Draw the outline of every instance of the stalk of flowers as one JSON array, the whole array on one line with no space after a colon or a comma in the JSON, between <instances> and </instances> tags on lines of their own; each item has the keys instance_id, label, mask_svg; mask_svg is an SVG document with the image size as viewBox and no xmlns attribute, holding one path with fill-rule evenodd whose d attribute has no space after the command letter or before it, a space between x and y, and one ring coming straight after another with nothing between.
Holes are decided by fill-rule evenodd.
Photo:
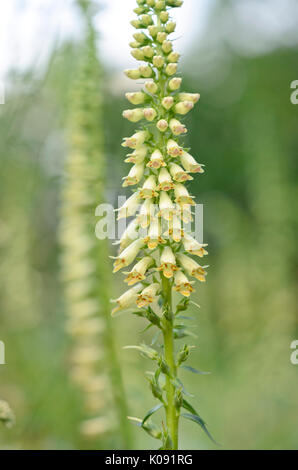
<instances>
[{"instance_id":1,"label":"stalk of flowers","mask_svg":"<svg viewBox=\"0 0 298 470\"><path fill-rule=\"evenodd\" d=\"M109 286L110 266L105 256L108 248L105 241L97 242L95 235L95 210L97 205L104 201L103 191L104 185L104 164L102 135L100 129L100 123L102 119L100 80L100 68L97 57L95 34L89 12L90 2L82 0L81 4L88 18L87 40L83 50L71 96L71 102L69 116L69 151L65 168L65 179L63 189L60 234L62 249L61 266L64 283L67 315L67 331L72 339L72 351L70 355L70 378L81 388L84 405L85 420L79 428L85 437L93 438L101 435L101 441L107 443L107 438L117 432L117 422L121 433L121 445L126 448L130 446L130 431L127 425L127 416L125 396L115 346L115 337L111 323Z\"/></svg>"},{"instance_id":2,"label":"stalk of flowers","mask_svg":"<svg viewBox=\"0 0 298 470\"><path fill-rule=\"evenodd\" d=\"M209 435L205 423L187 400L182 383L178 376L179 369L188 358L191 347L185 344L178 352L174 345L175 340L187 337L189 332L180 313L188 308L195 281L205 282L207 266L201 266L195 258L207 256L206 246L199 243L185 230L184 225L192 220L192 208L195 202L185 185L195 174L204 173L203 166L185 149L181 139L188 132L183 118L194 108L201 95L181 91L182 79L177 74L180 55L174 51L171 36L177 26L171 19L171 8L180 7L183 2L179 0L137 0L136 18L131 22L136 31L130 44L132 56L141 63L137 68L125 71L126 76L144 83L143 89L125 94L128 101L136 107L123 111L123 117L134 123L140 122L140 128L131 136L124 139L122 146L133 150L124 161L135 164L124 179L123 187L132 186L134 193L120 209L118 218L135 216L132 225L136 236L128 240L127 232L120 242L120 251L114 262L114 272L127 268L125 281L130 288L117 299L113 314L129 309L135 314L144 318L149 322L149 327L156 327L160 332L164 342L155 348L144 345L131 346L156 363L157 368L148 378L153 395L160 403L147 413L144 419L131 418L151 436L162 441L162 449L178 449L179 422L181 417L194 421ZM152 420L152 414L164 408L166 420L160 428ZM182 297L174 307L172 295L176 290Z\"/></svg>"}]
</instances>

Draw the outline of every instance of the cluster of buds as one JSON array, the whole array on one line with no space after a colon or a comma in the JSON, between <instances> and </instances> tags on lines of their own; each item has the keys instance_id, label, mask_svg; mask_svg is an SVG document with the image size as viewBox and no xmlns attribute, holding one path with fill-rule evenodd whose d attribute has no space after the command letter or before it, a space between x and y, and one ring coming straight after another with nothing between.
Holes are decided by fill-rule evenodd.
<instances>
[{"instance_id":1,"label":"cluster of buds","mask_svg":"<svg viewBox=\"0 0 298 470\"><path fill-rule=\"evenodd\" d=\"M130 44L132 57L141 62L138 68L124 71L127 77L137 80L143 79L144 87L140 91L125 94L128 101L137 107L123 111L123 117L134 123L141 122L142 127L131 136L124 139L122 146L132 150L125 161L133 165L123 183L123 187L131 186L134 190L132 195L118 211L118 218L135 217L120 241L120 252L114 263L114 273L137 262L126 274L125 281L131 288L117 299L112 314L129 309L149 320L149 322L165 331L165 322L170 318L168 293L164 287L166 281L171 293L175 291L182 295L176 311L179 313L181 305L185 306L194 290L192 278L205 282L207 266L202 266L192 256L202 258L207 254L205 246L197 242L183 227L183 222L191 222L194 200L185 185L197 173L204 173L203 167L184 147L180 140L188 132L183 120L199 101L200 94L181 92L182 80L177 74L180 55L173 50L173 43L170 37L176 27L170 16L170 7L180 7L183 2L179 0L137 0L138 6L134 11L139 16L130 23L136 28L133 40ZM175 375L176 366L167 364L164 357L158 357L161 365L157 373L171 376ZM163 391L156 376L153 388L168 412L171 405L163 397ZM185 328L177 321L179 325L174 322L174 336L179 338L187 336ZM164 440L164 448L169 448L170 431L164 430L156 434ZM177 398L175 416L179 416L182 400ZM152 435L157 433L146 423L144 429ZM180 398L181 389L174 391ZM148 229L145 237L143 233L144 228ZM134 237L128 238L133 231Z\"/></svg>"}]
</instances>

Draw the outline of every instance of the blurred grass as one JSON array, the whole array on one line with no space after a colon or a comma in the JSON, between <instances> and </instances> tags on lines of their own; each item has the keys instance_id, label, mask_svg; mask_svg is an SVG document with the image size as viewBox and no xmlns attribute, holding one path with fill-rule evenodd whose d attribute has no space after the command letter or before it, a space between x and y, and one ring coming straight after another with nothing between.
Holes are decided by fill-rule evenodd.
<instances>
[{"instance_id":1,"label":"blurred grass","mask_svg":"<svg viewBox=\"0 0 298 470\"><path fill-rule=\"evenodd\" d=\"M204 236L210 247L208 283L197 289L195 300L202 306L190 312L197 325L197 347L189 364L213 373L209 376L191 376L185 371L185 387L196 396L195 403L216 439L227 449L297 449L297 367L290 364L290 343L298 337L297 296L296 292L297 262L295 239L297 216L294 202L297 196L296 169L298 113L290 101L290 83L296 78L297 48L286 47L263 55L243 57L226 45L209 68L200 66L208 52L203 45L184 61L185 79L183 89L202 93L201 103L187 120L190 133L186 140L198 160L206 165L206 173L192 185L192 190L204 207ZM76 45L66 44L53 54L47 71L42 78L36 78L34 71L10 77L10 93L0 111L1 160L0 183L0 308L1 322L0 339L6 343L7 366L0 366L0 396L11 404L17 417L17 424L12 430L0 429L1 448L32 448L36 449L87 448L91 445L79 437L76 430L81 418L79 397L66 378L68 344L64 332L64 315L58 278L58 193L65 152L65 117L67 113L67 97L65 92L71 79L77 51ZM120 117L126 105L123 97L110 90L108 84L114 72L106 70L105 114L106 154L109 164L107 196L113 204L120 191L120 181L126 169L120 147L121 137L131 134L132 127ZM130 414L141 416L154 404L144 378L148 363L133 351L121 354L126 388L129 393ZM124 315L115 322L118 347L140 341L143 321ZM191 449L214 448L204 435L190 424L184 422L181 447ZM133 427L135 448L155 447L155 442ZM116 275L112 289L118 293L121 278ZM206 38L212 30L212 20Z\"/></svg>"}]
</instances>

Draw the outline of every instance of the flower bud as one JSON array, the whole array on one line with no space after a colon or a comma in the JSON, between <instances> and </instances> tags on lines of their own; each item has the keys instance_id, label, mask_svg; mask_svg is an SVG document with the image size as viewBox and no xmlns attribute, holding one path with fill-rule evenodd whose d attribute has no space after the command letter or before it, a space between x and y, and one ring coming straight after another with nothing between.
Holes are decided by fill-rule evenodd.
<instances>
[{"instance_id":1,"label":"flower bud","mask_svg":"<svg viewBox=\"0 0 298 470\"><path fill-rule=\"evenodd\" d=\"M167 58L168 61L172 63L176 63L178 62L180 58L180 54L177 52L172 52Z\"/></svg>"},{"instance_id":2,"label":"flower bud","mask_svg":"<svg viewBox=\"0 0 298 470\"><path fill-rule=\"evenodd\" d=\"M152 94L155 94L158 90L158 85L153 81L148 81L145 83L145 87L148 92Z\"/></svg>"},{"instance_id":3,"label":"flower bud","mask_svg":"<svg viewBox=\"0 0 298 470\"><path fill-rule=\"evenodd\" d=\"M174 140L170 139L167 143L167 152L170 156L175 157L177 157L181 155L183 151L183 150Z\"/></svg>"},{"instance_id":4,"label":"flower bud","mask_svg":"<svg viewBox=\"0 0 298 470\"><path fill-rule=\"evenodd\" d=\"M140 6L142 6L146 4L146 0L137 0L137 4Z\"/></svg>"},{"instance_id":5,"label":"flower bud","mask_svg":"<svg viewBox=\"0 0 298 470\"><path fill-rule=\"evenodd\" d=\"M166 40L167 36L168 35L164 32L158 32L157 37L157 41L161 44Z\"/></svg>"},{"instance_id":6,"label":"flower bud","mask_svg":"<svg viewBox=\"0 0 298 470\"><path fill-rule=\"evenodd\" d=\"M170 76L175 75L177 71L178 67L177 63L169 63L166 68L165 70L167 75Z\"/></svg>"},{"instance_id":7,"label":"flower bud","mask_svg":"<svg viewBox=\"0 0 298 470\"><path fill-rule=\"evenodd\" d=\"M154 397L160 400L162 400L163 396L163 393L161 388L157 382L153 379L149 381L151 390Z\"/></svg>"},{"instance_id":8,"label":"flower bud","mask_svg":"<svg viewBox=\"0 0 298 470\"><path fill-rule=\"evenodd\" d=\"M172 51L173 47L172 42L168 40L164 40L166 41L163 41L162 45L162 49L165 54L169 54Z\"/></svg>"},{"instance_id":9,"label":"flower bud","mask_svg":"<svg viewBox=\"0 0 298 470\"><path fill-rule=\"evenodd\" d=\"M177 104L176 105L174 109L177 114L185 115L194 108L194 103L191 101L184 101Z\"/></svg>"},{"instance_id":10,"label":"flower bud","mask_svg":"<svg viewBox=\"0 0 298 470\"><path fill-rule=\"evenodd\" d=\"M143 6L144 7L138 7L133 10L137 15L140 15L144 13L147 13L145 12L149 10L147 8Z\"/></svg>"},{"instance_id":11,"label":"flower bud","mask_svg":"<svg viewBox=\"0 0 298 470\"><path fill-rule=\"evenodd\" d=\"M199 100L200 98L200 94L198 93L194 94L190 93L179 93L178 95L179 101L190 101L194 103L195 105Z\"/></svg>"},{"instance_id":12,"label":"flower bud","mask_svg":"<svg viewBox=\"0 0 298 470\"><path fill-rule=\"evenodd\" d=\"M135 149L139 146L142 146L146 140L150 137L150 135L148 131L139 131L132 136L127 138L124 138L124 142L122 144L123 147L128 147L134 149Z\"/></svg>"},{"instance_id":13,"label":"flower bud","mask_svg":"<svg viewBox=\"0 0 298 470\"><path fill-rule=\"evenodd\" d=\"M190 349L188 345L184 345L182 349L179 352L177 356L177 361L178 365L180 365L184 362L186 362L188 358L190 353ZM188 281L186 277L180 272L178 272L177 275L182 274L186 280L187 281ZM175 284L176 282L176 275L175 277Z\"/></svg>"},{"instance_id":14,"label":"flower bud","mask_svg":"<svg viewBox=\"0 0 298 470\"><path fill-rule=\"evenodd\" d=\"M166 2L168 6L175 7L179 7L183 5L183 0L167 0L167 2Z\"/></svg>"},{"instance_id":15,"label":"flower bud","mask_svg":"<svg viewBox=\"0 0 298 470\"><path fill-rule=\"evenodd\" d=\"M180 87L182 82L182 78L178 77L176 77L171 80L170 81L168 86L169 88L169 90L174 91L178 90Z\"/></svg>"},{"instance_id":16,"label":"flower bud","mask_svg":"<svg viewBox=\"0 0 298 470\"><path fill-rule=\"evenodd\" d=\"M179 121L175 119L171 119L169 125L172 132L175 136L178 136L182 134L187 133L187 130L185 126Z\"/></svg>"},{"instance_id":17,"label":"flower bud","mask_svg":"<svg viewBox=\"0 0 298 470\"><path fill-rule=\"evenodd\" d=\"M175 408L179 411L181 408L183 404L183 397L182 392L181 390L177 390L175 396L174 400Z\"/></svg>"},{"instance_id":18,"label":"flower bud","mask_svg":"<svg viewBox=\"0 0 298 470\"><path fill-rule=\"evenodd\" d=\"M157 0L155 4L155 8L158 10L164 10L166 6L166 2L163 0Z\"/></svg>"},{"instance_id":19,"label":"flower bud","mask_svg":"<svg viewBox=\"0 0 298 470\"><path fill-rule=\"evenodd\" d=\"M146 108L143 110L143 114L145 118L147 121L151 122L156 118L157 114L156 110L152 108Z\"/></svg>"},{"instance_id":20,"label":"flower bud","mask_svg":"<svg viewBox=\"0 0 298 470\"><path fill-rule=\"evenodd\" d=\"M174 32L176 28L176 23L172 21L168 23L165 28L167 33L170 34Z\"/></svg>"},{"instance_id":21,"label":"flower bud","mask_svg":"<svg viewBox=\"0 0 298 470\"><path fill-rule=\"evenodd\" d=\"M148 29L149 33L153 39L155 39L158 33L158 29L157 26L149 26Z\"/></svg>"},{"instance_id":22,"label":"flower bud","mask_svg":"<svg viewBox=\"0 0 298 470\"><path fill-rule=\"evenodd\" d=\"M165 166L166 165L164 161L162 153L158 149L154 151L151 156L150 161L147 165L147 167L158 169Z\"/></svg>"},{"instance_id":23,"label":"flower bud","mask_svg":"<svg viewBox=\"0 0 298 470\"><path fill-rule=\"evenodd\" d=\"M162 106L167 110L168 110L173 106L174 102L174 101L173 97L169 96L167 97L165 97L162 101Z\"/></svg>"},{"instance_id":24,"label":"flower bud","mask_svg":"<svg viewBox=\"0 0 298 470\"><path fill-rule=\"evenodd\" d=\"M135 123L139 121L144 118L144 113L143 109L139 108L135 108L137 109L131 109L123 111L123 117L129 120L130 121Z\"/></svg>"},{"instance_id":25,"label":"flower bud","mask_svg":"<svg viewBox=\"0 0 298 470\"><path fill-rule=\"evenodd\" d=\"M151 7L155 7L155 0L147 0L147 5Z\"/></svg>"},{"instance_id":26,"label":"flower bud","mask_svg":"<svg viewBox=\"0 0 298 470\"><path fill-rule=\"evenodd\" d=\"M160 56L154 56L153 59L153 65L157 68L162 68L165 63L165 61L163 57L159 55Z\"/></svg>"},{"instance_id":27,"label":"flower bud","mask_svg":"<svg viewBox=\"0 0 298 470\"><path fill-rule=\"evenodd\" d=\"M128 101L130 101L133 105L137 105L142 104L146 101L147 97L147 96L145 93L141 92L134 92L130 93L126 93L126 95L125 95Z\"/></svg>"},{"instance_id":28,"label":"flower bud","mask_svg":"<svg viewBox=\"0 0 298 470\"><path fill-rule=\"evenodd\" d=\"M142 27L142 22L139 20L133 20L130 22L133 27L137 29L141 29Z\"/></svg>"},{"instance_id":29,"label":"flower bud","mask_svg":"<svg viewBox=\"0 0 298 470\"><path fill-rule=\"evenodd\" d=\"M139 70L137 69L128 69L124 71L124 72L127 77L131 79L137 80L141 78L141 74Z\"/></svg>"},{"instance_id":30,"label":"flower bud","mask_svg":"<svg viewBox=\"0 0 298 470\"><path fill-rule=\"evenodd\" d=\"M159 131L164 132L168 129L168 122L165 120L163 119L159 121L158 122L156 126Z\"/></svg>"},{"instance_id":31,"label":"flower bud","mask_svg":"<svg viewBox=\"0 0 298 470\"><path fill-rule=\"evenodd\" d=\"M129 46L132 48L138 48L142 45L140 43L136 41L133 41L129 43Z\"/></svg>"},{"instance_id":32,"label":"flower bud","mask_svg":"<svg viewBox=\"0 0 298 470\"><path fill-rule=\"evenodd\" d=\"M147 14L143 14L141 18L141 21L143 25L147 27L148 26L153 24L153 20L151 16Z\"/></svg>"},{"instance_id":33,"label":"flower bud","mask_svg":"<svg viewBox=\"0 0 298 470\"><path fill-rule=\"evenodd\" d=\"M138 32L133 35L133 36L135 40L141 44L143 44L149 40L147 36L144 33Z\"/></svg>"},{"instance_id":34,"label":"flower bud","mask_svg":"<svg viewBox=\"0 0 298 470\"><path fill-rule=\"evenodd\" d=\"M144 55L144 57L151 59L154 55L155 53L154 49L150 46L144 46L142 50L142 51Z\"/></svg>"},{"instance_id":35,"label":"flower bud","mask_svg":"<svg viewBox=\"0 0 298 470\"><path fill-rule=\"evenodd\" d=\"M144 165L142 164L135 164L131 169L129 173L126 177L122 178L124 179L123 187L132 186L138 184L142 178L144 173Z\"/></svg>"},{"instance_id":36,"label":"flower bud","mask_svg":"<svg viewBox=\"0 0 298 470\"><path fill-rule=\"evenodd\" d=\"M152 77L153 73L152 67L144 65L139 67L139 71L142 77L147 78L148 78Z\"/></svg>"},{"instance_id":37,"label":"flower bud","mask_svg":"<svg viewBox=\"0 0 298 470\"><path fill-rule=\"evenodd\" d=\"M201 165L188 153L184 151L183 150L181 157L181 162L185 170L189 172L196 173L204 173L204 169L201 167L204 165Z\"/></svg>"},{"instance_id":38,"label":"flower bud","mask_svg":"<svg viewBox=\"0 0 298 470\"><path fill-rule=\"evenodd\" d=\"M169 12L165 10L161 12L160 15L160 19L162 23L166 23L168 21L169 17Z\"/></svg>"},{"instance_id":39,"label":"flower bud","mask_svg":"<svg viewBox=\"0 0 298 470\"><path fill-rule=\"evenodd\" d=\"M142 50L136 48L131 51L131 55L137 60L141 60L140 61L144 60L144 54Z\"/></svg>"}]
</instances>

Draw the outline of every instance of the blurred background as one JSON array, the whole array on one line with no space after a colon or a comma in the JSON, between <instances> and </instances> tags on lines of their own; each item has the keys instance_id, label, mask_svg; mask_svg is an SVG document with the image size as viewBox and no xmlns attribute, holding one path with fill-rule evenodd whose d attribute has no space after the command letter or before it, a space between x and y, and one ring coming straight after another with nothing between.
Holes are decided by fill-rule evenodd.
<instances>
[{"instance_id":1,"label":"blurred background","mask_svg":"<svg viewBox=\"0 0 298 470\"><path fill-rule=\"evenodd\" d=\"M175 46L183 54L180 69L184 77L184 91L201 92L201 102L187 119L189 145L198 161L206 165L206 174L194 180L191 188L199 203L204 204L204 241L209 244L209 272L207 284L197 289L195 300L201 305L200 311L192 306L198 339L192 341L198 346L189 364L212 373L207 376L191 376L185 371L183 379L187 389L195 395L194 403L223 449L298 449L298 367L290 363L290 344L298 338L296 233L297 227L297 152L298 106L291 103L291 83L298 78L298 0L185 0L184 6L173 13L178 23ZM67 125L70 109L69 90L76 76L76 69L85 39L84 15L73 0L12 0L1 4L0 80L5 86L5 104L0 104L1 165L0 170L0 338L6 345L6 365L0 365L0 398L8 401L16 416L16 425L10 429L0 426L0 449L93 449L119 445L116 432L111 445L102 438L89 440L78 432L83 413L81 394L68 378L69 338L65 331L65 307L60 274L59 230L63 173L67 149ZM115 206L118 195L123 194L120 182L127 169L123 162L125 152L120 146L121 138L132 134L133 126L120 117L127 104L123 95L138 86L124 77L122 69L134 65L128 44L133 30L129 23L134 16L135 0L98 0L94 23L97 32L98 59L101 65L101 81L97 86L103 90L103 117L100 129L104 135L104 153L107 175L104 191L106 200ZM114 337L121 360L129 414L141 417L154 403L145 379L146 361L134 352L122 351L122 346L142 341L143 321L127 315L113 320ZM183 423L181 447L185 449L214 449L213 445L204 434L190 423ZM156 448L156 442L132 425L133 449ZM112 290L113 299L119 294L121 277L114 276ZM150 343L149 331L145 336Z\"/></svg>"}]
</instances>

